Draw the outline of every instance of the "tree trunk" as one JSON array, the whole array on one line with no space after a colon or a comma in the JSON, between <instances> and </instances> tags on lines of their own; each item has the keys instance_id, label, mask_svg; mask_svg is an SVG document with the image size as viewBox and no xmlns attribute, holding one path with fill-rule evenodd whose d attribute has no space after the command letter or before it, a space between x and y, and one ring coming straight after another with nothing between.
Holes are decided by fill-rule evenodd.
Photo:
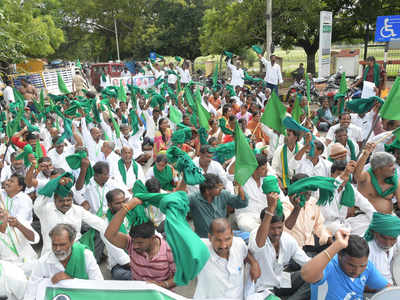
<instances>
[{"instance_id":1,"label":"tree trunk","mask_svg":"<svg viewBox=\"0 0 400 300\"><path fill-rule=\"evenodd\" d=\"M304 48L305 53L306 51L307 59L307 73L309 73L313 74L314 77L316 73L316 67L315 58L318 48L316 47L311 47L309 48Z\"/></svg>"}]
</instances>

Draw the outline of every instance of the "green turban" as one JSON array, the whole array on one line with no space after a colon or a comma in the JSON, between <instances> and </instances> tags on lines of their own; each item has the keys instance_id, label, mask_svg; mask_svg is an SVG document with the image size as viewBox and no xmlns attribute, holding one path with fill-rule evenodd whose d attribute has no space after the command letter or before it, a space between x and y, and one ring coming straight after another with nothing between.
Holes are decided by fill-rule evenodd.
<instances>
[{"instance_id":1,"label":"green turban","mask_svg":"<svg viewBox=\"0 0 400 300\"><path fill-rule=\"evenodd\" d=\"M73 175L70 173L65 173L53 179L48 182L45 186L40 189L39 188L38 194L43 195L47 197L52 197L54 193L62 197L66 197L70 192L75 182ZM72 181L69 181L67 184L63 185L59 184L62 177L67 177L72 179Z\"/></svg>"},{"instance_id":2,"label":"green turban","mask_svg":"<svg viewBox=\"0 0 400 300\"><path fill-rule=\"evenodd\" d=\"M280 190L278 182L278 180L275 176L269 175L271 176L266 176L263 181L262 188L263 192L266 194L268 194L274 192L280 194ZM276 214L279 216L283 216L283 207L282 203L280 199L278 199L276 210Z\"/></svg>"},{"instance_id":3,"label":"green turban","mask_svg":"<svg viewBox=\"0 0 400 300\"><path fill-rule=\"evenodd\" d=\"M390 236L395 238L400 235L400 218L396 216L387 214L383 214L378 212L374 212L372 220L369 227L364 236L365 240L370 241L373 239L373 232L376 232L382 235L386 236Z\"/></svg>"}]
</instances>

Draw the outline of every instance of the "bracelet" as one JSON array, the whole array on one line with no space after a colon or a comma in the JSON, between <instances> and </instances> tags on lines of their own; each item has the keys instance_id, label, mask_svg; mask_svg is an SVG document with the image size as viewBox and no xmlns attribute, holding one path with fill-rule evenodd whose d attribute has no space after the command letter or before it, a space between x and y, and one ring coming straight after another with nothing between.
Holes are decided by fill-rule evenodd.
<instances>
[{"instance_id":1,"label":"bracelet","mask_svg":"<svg viewBox=\"0 0 400 300\"><path fill-rule=\"evenodd\" d=\"M274 216L274 214L266 210L265 209L265 214L266 214L272 217Z\"/></svg>"},{"instance_id":2,"label":"bracelet","mask_svg":"<svg viewBox=\"0 0 400 300\"><path fill-rule=\"evenodd\" d=\"M128 208L126 203L122 205L122 207L126 212L127 214L129 212L129 208Z\"/></svg>"},{"instance_id":3,"label":"bracelet","mask_svg":"<svg viewBox=\"0 0 400 300\"><path fill-rule=\"evenodd\" d=\"M327 255L325 256L327 256L330 261L331 259L331 257L328 251L326 250L324 250L323 253Z\"/></svg>"},{"instance_id":4,"label":"bracelet","mask_svg":"<svg viewBox=\"0 0 400 300\"><path fill-rule=\"evenodd\" d=\"M170 288L169 287L169 285L168 281L164 281L163 284L164 284L166 289Z\"/></svg>"}]
</instances>

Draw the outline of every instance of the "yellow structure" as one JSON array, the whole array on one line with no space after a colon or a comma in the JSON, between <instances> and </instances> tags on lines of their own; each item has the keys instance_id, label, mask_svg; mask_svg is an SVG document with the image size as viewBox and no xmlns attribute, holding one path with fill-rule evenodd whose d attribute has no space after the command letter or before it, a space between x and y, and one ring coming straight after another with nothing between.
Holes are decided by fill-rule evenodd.
<instances>
[{"instance_id":1,"label":"yellow structure","mask_svg":"<svg viewBox=\"0 0 400 300\"><path fill-rule=\"evenodd\" d=\"M32 59L24 63L18 64L16 66L17 69L17 73L33 73L42 72L44 69L44 67L46 64L47 63L42 60L38 59Z\"/></svg>"}]
</instances>

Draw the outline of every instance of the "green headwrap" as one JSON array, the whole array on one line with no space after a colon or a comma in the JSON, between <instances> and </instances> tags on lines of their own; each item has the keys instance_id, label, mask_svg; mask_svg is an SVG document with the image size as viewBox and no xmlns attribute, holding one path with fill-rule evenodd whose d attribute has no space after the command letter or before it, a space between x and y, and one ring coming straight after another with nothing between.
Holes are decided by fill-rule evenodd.
<instances>
[{"instance_id":1,"label":"green headwrap","mask_svg":"<svg viewBox=\"0 0 400 300\"><path fill-rule=\"evenodd\" d=\"M87 155L86 151L80 151L66 157L66 160L70 168L73 170L79 169L81 166L81 162L82 158L86 158L88 156ZM94 171L90 163L85 176L85 184L87 184L91 181L90 180L94 175Z\"/></svg>"},{"instance_id":2,"label":"green headwrap","mask_svg":"<svg viewBox=\"0 0 400 300\"><path fill-rule=\"evenodd\" d=\"M385 236L390 236L395 238L400 235L400 218L396 216L387 214L383 214L378 212L374 212L372 220L369 227L364 236L365 241L371 241L373 238L373 232L376 232Z\"/></svg>"},{"instance_id":3,"label":"green headwrap","mask_svg":"<svg viewBox=\"0 0 400 300\"><path fill-rule=\"evenodd\" d=\"M40 189L39 188L38 194L43 195L47 197L52 197L54 193L62 197L66 197L70 192L75 182L74 176L70 173L67 172L51 180L44 186ZM72 181L69 181L67 184L63 185L59 184L62 177L67 177L72 179Z\"/></svg>"},{"instance_id":4,"label":"green headwrap","mask_svg":"<svg viewBox=\"0 0 400 300\"><path fill-rule=\"evenodd\" d=\"M278 182L278 179L274 176L269 175L271 176L266 176L263 181L262 188L263 191L266 195L273 192L280 194L280 190ZM281 216L279 217L283 216L283 207L282 203L280 199L278 199L277 204L276 211L276 215Z\"/></svg>"}]
</instances>

